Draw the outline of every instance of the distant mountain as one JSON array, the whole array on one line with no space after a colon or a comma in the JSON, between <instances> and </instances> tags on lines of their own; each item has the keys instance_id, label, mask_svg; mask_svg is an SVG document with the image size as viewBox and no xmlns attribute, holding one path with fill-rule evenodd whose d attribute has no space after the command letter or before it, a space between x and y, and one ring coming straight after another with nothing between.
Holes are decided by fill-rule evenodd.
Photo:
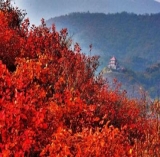
<instances>
[{"instance_id":1,"label":"distant mountain","mask_svg":"<svg viewBox=\"0 0 160 157\"><path fill-rule=\"evenodd\" d=\"M89 45L92 44L93 46L92 54L97 54L101 56L101 67L105 67L111 56L116 56L119 61L123 66L135 71L142 71L151 65L159 62L160 50L159 42L160 40L160 14L154 14L138 15L131 13L130 14L125 12L121 13L112 14L92 13L72 13L68 15L52 18L46 21L47 25L50 26L54 22L58 30L62 28L68 28L69 34L73 36L74 41L80 43L83 52L88 53L89 51ZM132 1L136 3L139 1L144 3L145 0ZM146 3L152 2L147 0ZM156 3L158 6L159 4L157 1ZM126 0L124 1L130 1Z\"/></svg>"},{"instance_id":2,"label":"distant mountain","mask_svg":"<svg viewBox=\"0 0 160 157\"><path fill-rule=\"evenodd\" d=\"M142 78L138 80L145 85L144 86L148 91L152 97L158 97L156 98L160 99L160 62L158 63L157 63L148 67L144 73L142 73L140 78Z\"/></svg>"},{"instance_id":3,"label":"distant mountain","mask_svg":"<svg viewBox=\"0 0 160 157\"><path fill-rule=\"evenodd\" d=\"M116 70L112 71L108 70L105 68L101 71L103 71L103 77L106 78L108 83L113 90L119 83L120 87L121 92L126 91L126 95L130 98L141 98L142 95L141 90L145 88L143 88L143 84L141 84L137 78L135 73L132 71L127 70L127 69L124 71L114 71ZM115 84L114 80L116 79L117 80L117 84Z\"/></svg>"},{"instance_id":4,"label":"distant mountain","mask_svg":"<svg viewBox=\"0 0 160 157\"><path fill-rule=\"evenodd\" d=\"M117 78L122 84L122 89L127 90L127 95L130 97L139 97L141 92L145 91L147 93L153 98L160 97L160 47L159 43L160 39L160 14L154 14L138 15L131 13L127 13L125 12L113 14L91 13L72 13L68 15L58 17L49 19L46 23L49 26L54 23L57 29L68 28L69 35L71 35L74 41L80 43L81 48L83 53L89 54L89 45L92 44L93 45L92 54L100 55L100 71L107 66L111 57L114 56L118 59L119 64L127 70L124 72L117 72L105 73L104 75L111 83L113 78Z\"/></svg>"},{"instance_id":5,"label":"distant mountain","mask_svg":"<svg viewBox=\"0 0 160 157\"><path fill-rule=\"evenodd\" d=\"M95 12L108 14L109 13L113 13L122 12L124 11L130 13L142 14L151 13L160 13L160 3L157 1L160 1L160 0L44 0L16 0L11 0L11 2L14 6L18 6L19 8L24 9L27 11L27 17L30 17L31 24L32 23L40 25L40 20L43 16L44 19L48 19L51 17L59 16L71 13L72 12L85 12L90 11L91 13L95 13Z\"/></svg>"}]
</instances>

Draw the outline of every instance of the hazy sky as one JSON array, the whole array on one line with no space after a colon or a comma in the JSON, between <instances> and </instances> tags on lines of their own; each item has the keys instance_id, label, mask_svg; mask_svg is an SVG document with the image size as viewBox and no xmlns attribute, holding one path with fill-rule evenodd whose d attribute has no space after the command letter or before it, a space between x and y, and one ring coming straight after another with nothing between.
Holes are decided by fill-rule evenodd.
<instances>
[{"instance_id":1,"label":"hazy sky","mask_svg":"<svg viewBox=\"0 0 160 157\"><path fill-rule=\"evenodd\" d=\"M106 0L12 0L14 1L16 6L17 6L21 9L25 9L27 13L27 16L25 17L29 17L31 22L31 23L38 24L39 24L42 17L47 20L48 19L52 17L63 15L73 12L82 12L86 11L95 12L105 12L105 7L107 10Z\"/></svg>"},{"instance_id":2,"label":"hazy sky","mask_svg":"<svg viewBox=\"0 0 160 157\"><path fill-rule=\"evenodd\" d=\"M160 0L154 0L156 1L160 3Z\"/></svg>"},{"instance_id":3,"label":"hazy sky","mask_svg":"<svg viewBox=\"0 0 160 157\"><path fill-rule=\"evenodd\" d=\"M25 9L27 13L26 17L29 17L31 24L34 24L39 25L42 17L46 20L47 20L52 17L63 15L73 12L88 12L86 11L95 12L101 12L106 13L111 12L126 11L130 10L129 11L133 12L135 11L144 13L147 10L151 12L154 12L154 8L156 10L160 10L160 0L12 0L15 4L17 6L21 9Z\"/></svg>"}]
</instances>

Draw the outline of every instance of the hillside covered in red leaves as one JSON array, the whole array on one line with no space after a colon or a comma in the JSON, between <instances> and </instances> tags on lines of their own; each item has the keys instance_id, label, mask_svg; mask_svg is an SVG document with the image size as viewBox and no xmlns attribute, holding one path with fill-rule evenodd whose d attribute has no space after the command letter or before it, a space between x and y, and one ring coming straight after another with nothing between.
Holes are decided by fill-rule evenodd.
<instances>
[{"instance_id":1,"label":"hillside covered in red leaves","mask_svg":"<svg viewBox=\"0 0 160 157\"><path fill-rule=\"evenodd\" d=\"M160 156L160 127L159 123L160 105L159 101L156 101L151 104L144 99L140 100L129 99L125 96L125 92L120 92L119 87L115 80L115 88L111 89L101 75L94 75L98 66L98 56L89 57L81 53L80 45L75 44L73 50L69 45L70 40L67 35L67 29L63 29L58 33L53 24L51 28L47 28L43 19L41 26L30 26L28 19L23 19L25 15L22 11L12 7L9 2L2 2L0 10L0 156L7 157L33 157L38 156L65 157L119 157Z\"/></svg>"}]
</instances>

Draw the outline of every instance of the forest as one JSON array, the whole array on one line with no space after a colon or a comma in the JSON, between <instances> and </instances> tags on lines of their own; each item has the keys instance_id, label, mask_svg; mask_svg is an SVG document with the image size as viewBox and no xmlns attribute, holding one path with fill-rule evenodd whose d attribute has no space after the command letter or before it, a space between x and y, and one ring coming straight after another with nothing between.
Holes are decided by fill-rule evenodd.
<instances>
[{"instance_id":1,"label":"forest","mask_svg":"<svg viewBox=\"0 0 160 157\"><path fill-rule=\"evenodd\" d=\"M114 88L109 86L100 74L94 75L99 64L99 56L88 56L82 53L79 44L75 43L73 51L68 45L69 39L67 29L62 29L58 32L54 23L50 28L46 26L44 19L42 18L40 26L30 25L29 19L25 19L25 14L22 10L15 8L8 1L1 3L0 9L0 88L0 156L5 157L73 157L131 157L160 156L160 124L159 120L160 110L160 104L159 100L149 102L143 96L141 100L127 98L124 91L119 90L120 87L116 79L114 82Z\"/></svg>"}]
</instances>

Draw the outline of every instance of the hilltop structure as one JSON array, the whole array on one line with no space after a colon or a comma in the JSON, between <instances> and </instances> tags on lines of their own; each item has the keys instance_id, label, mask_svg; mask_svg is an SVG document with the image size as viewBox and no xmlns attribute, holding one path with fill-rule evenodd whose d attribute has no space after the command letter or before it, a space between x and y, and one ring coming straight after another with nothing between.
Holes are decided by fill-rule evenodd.
<instances>
[{"instance_id":1,"label":"hilltop structure","mask_svg":"<svg viewBox=\"0 0 160 157\"><path fill-rule=\"evenodd\" d=\"M126 68L122 67L124 66L119 65L119 63L117 59L115 58L117 57L112 56L114 57L110 58L110 60L107 66L103 68L102 73L104 74L109 73L114 71L115 72L125 72L126 70Z\"/></svg>"},{"instance_id":2,"label":"hilltop structure","mask_svg":"<svg viewBox=\"0 0 160 157\"><path fill-rule=\"evenodd\" d=\"M109 65L108 63L108 68L112 70L118 70L119 69L119 65L117 59L113 56L110 60Z\"/></svg>"}]
</instances>

